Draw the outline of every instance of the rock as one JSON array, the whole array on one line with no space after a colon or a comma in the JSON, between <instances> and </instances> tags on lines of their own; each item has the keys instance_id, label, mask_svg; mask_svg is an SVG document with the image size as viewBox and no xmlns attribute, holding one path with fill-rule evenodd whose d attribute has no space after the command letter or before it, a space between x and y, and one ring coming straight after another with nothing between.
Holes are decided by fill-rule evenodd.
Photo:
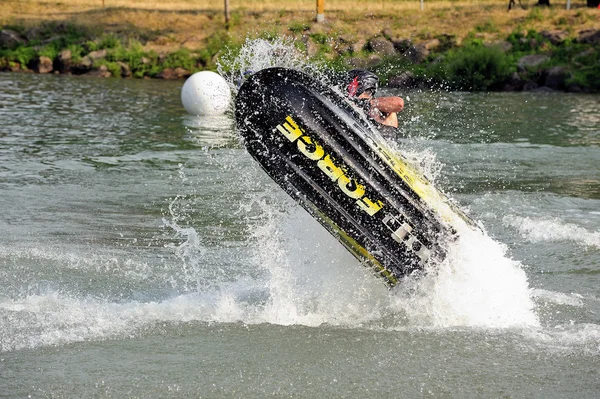
<instances>
[{"instance_id":1,"label":"rock","mask_svg":"<svg viewBox=\"0 0 600 399\"><path fill-rule=\"evenodd\" d=\"M588 48L588 49L577 54L572 58L575 60L576 60L580 58L584 58L592 55L597 51L593 48Z\"/></svg>"},{"instance_id":2,"label":"rock","mask_svg":"<svg viewBox=\"0 0 600 399\"><path fill-rule=\"evenodd\" d=\"M71 50L62 50L54 61L54 69L61 73L69 73L71 69L72 58L72 54Z\"/></svg>"},{"instance_id":3,"label":"rock","mask_svg":"<svg viewBox=\"0 0 600 399\"><path fill-rule=\"evenodd\" d=\"M53 71L53 63L52 59L46 56L40 56L39 59L38 69L37 73L49 73Z\"/></svg>"},{"instance_id":4,"label":"rock","mask_svg":"<svg viewBox=\"0 0 600 399\"><path fill-rule=\"evenodd\" d=\"M0 71L8 71L15 72L19 70L21 65L17 62L10 62L6 59L4 58L0 58Z\"/></svg>"},{"instance_id":5,"label":"rock","mask_svg":"<svg viewBox=\"0 0 600 399\"><path fill-rule=\"evenodd\" d=\"M352 47L350 43L339 40L333 46L338 55L341 55L348 54L352 53Z\"/></svg>"},{"instance_id":6,"label":"rock","mask_svg":"<svg viewBox=\"0 0 600 399\"><path fill-rule=\"evenodd\" d=\"M107 78L112 76L112 74L108 69L106 65L100 65L98 68L87 73L86 76L93 76Z\"/></svg>"},{"instance_id":7,"label":"rock","mask_svg":"<svg viewBox=\"0 0 600 399\"><path fill-rule=\"evenodd\" d=\"M593 29L589 29L589 30L580 31L579 34L577 41L581 43L597 45L600 45L600 30Z\"/></svg>"},{"instance_id":8,"label":"rock","mask_svg":"<svg viewBox=\"0 0 600 399\"><path fill-rule=\"evenodd\" d=\"M131 70L128 64L127 64L123 62L119 61L116 63L120 66L121 70L121 76L127 78L127 77L131 77Z\"/></svg>"},{"instance_id":9,"label":"rock","mask_svg":"<svg viewBox=\"0 0 600 399\"><path fill-rule=\"evenodd\" d=\"M172 80L184 78L191 76L190 72L183 68L179 67L177 68L167 68L165 69L157 75L158 78L168 80Z\"/></svg>"},{"instance_id":10,"label":"rock","mask_svg":"<svg viewBox=\"0 0 600 399\"><path fill-rule=\"evenodd\" d=\"M40 36L41 34L41 28L38 26L34 26L36 27L29 28L24 34L24 36L27 40L28 41L34 40Z\"/></svg>"},{"instance_id":11,"label":"rock","mask_svg":"<svg viewBox=\"0 0 600 399\"><path fill-rule=\"evenodd\" d=\"M554 45L558 45L563 43L568 36L568 32L560 30L553 30L551 31L545 30L540 33L542 37L546 38L547 39Z\"/></svg>"},{"instance_id":12,"label":"rock","mask_svg":"<svg viewBox=\"0 0 600 399\"><path fill-rule=\"evenodd\" d=\"M517 68L519 72L526 72L529 68L533 68L538 66L549 60L549 57L545 55L536 54L532 55L528 55L520 58L517 64Z\"/></svg>"},{"instance_id":13,"label":"rock","mask_svg":"<svg viewBox=\"0 0 600 399\"><path fill-rule=\"evenodd\" d=\"M532 91L538 88L539 87L537 83L535 82L527 81L529 82L526 82L523 88L523 91Z\"/></svg>"},{"instance_id":14,"label":"rock","mask_svg":"<svg viewBox=\"0 0 600 399\"><path fill-rule=\"evenodd\" d=\"M457 46L457 40L455 35L446 34L442 34L437 36L437 37L440 42L439 46L436 49L436 51L446 51Z\"/></svg>"},{"instance_id":15,"label":"rock","mask_svg":"<svg viewBox=\"0 0 600 399\"><path fill-rule=\"evenodd\" d=\"M523 37L519 39L519 44L522 46L528 47L532 49L533 49L537 48L539 44L538 42L539 41L534 38L531 38Z\"/></svg>"},{"instance_id":16,"label":"rock","mask_svg":"<svg viewBox=\"0 0 600 399\"><path fill-rule=\"evenodd\" d=\"M56 35L51 37L47 39L46 39L41 42L42 45L46 45L56 41L58 41L62 38L60 37L62 36Z\"/></svg>"},{"instance_id":17,"label":"rock","mask_svg":"<svg viewBox=\"0 0 600 399\"><path fill-rule=\"evenodd\" d=\"M157 75L157 78L168 80L175 79L173 78L174 74L174 70L171 68L166 68Z\"/></svg>"},{"instance_id":18,"label":"rock","mask_svg":"<svg viewBox=\"0 0 600 399\"><path fill-rule=\"evenodd\" d=\"M351 68L365 68L366 64L366 60L362 58L358 57L350 57L352 58L348 58L346 62Z\"/></svg>"},{"instance_id":19,"label":"rock","mask_svg":"<svg viewBox=\"0 0 600 399\"><path fill-rule=\"evenodd\" d=\"M334 47L340 55L351 53L349 54L357 54L361 52L366 45L366 41L363 39L358 40L353 37L349 35L342 35L338 37L334 45Z\"/></svg>"},{"instance_id":20,"label":"rock","mask_svg":"<svg viewBox=\"0 0 600 399\"><path fill-rule=\"evenodd\" d=\"M505 84L503 88L504 91L518 91L523 90L523 88L527 82L521 78L521 76L516 72L514 72L510 77Z\"/></svg>"},{"instance_id":21,"label":"rock","mask_svg":"<svg viewBox=\"0 0 600 399\"><path fill-rule=\"evenodd\" d=\"M179 67L177 69L176 67L174 71L176 75L177 76L179 77L177 78L188 78L192 74L187 70L183 68Z\"/></svg>"},{"instance_id":22,"label":"rock","mask_svg":"<svg viewBox=\"0 0 600 399\"><path fill-rule=\"evenodd\" d=\"M389 28L385 28L381 31L381 35L385 38L389 40L393 37L393 31Z\"/></svg>"},{"instance_id":23,"label":"rock","mask_svg":"<svg viewBox=\"0 0 600 399\"><path fill-rule=\"evenodd\" d=\"M105 58L107 54L107 50L106 49L102 49L102 50L93 51L88 54L87 57L88 57L93 61L94 61Z\"/></svg>"},{"instance_id":24,"label":"rock","mask_svg":"<svg viewBox=\"0 0 600 399\"><path fill-rule=\"evenodd\" d=\"M567 67L563 66L556 66L551 68L546 72L544 84L548 87L555 90L565 90L567 86L566 83L571 74Z\"/></svg>"},{"instance_id":25,"label":"rock","mask_svg":"<svg viewBox=\"0 0 600 399\"><path fill-rule=\"evenodd\" d=\"M0 47L8 48L12 48L22 44L26 44L26 40L20 37L18 33L12 30L6 29L2 29L0 32Z\"/></svg>"},{"instance_id":26,"label":"rock","mask_svg":"<svg viewBox=\"0 0 600 399\"><path fill-rule=\"evenodd\" d=\"M574 93L583 93L588 92L588 89L583 87L578 84L574 83L572 83L567 86L566 91Z\"/></svg>"},{"instance_id":27,"label":"rock","mask_svg":"<svg viewBox=\"0 0 600 399\"><path fill-rule=\"evenodd\" d=\"M529 43L531 48L537 48L539 44L537 39L533 38L531 39L529 39Z\"/></svg>"},{"instance_id":28,"label":"rock","mask_svg":"<svg viewBox=\"0 0 600 399\"><path fill-rule=\"evenodd\" d=\"M495 47L499 49L504 53L507 53L511 51L513 46L510 42L506 41L496 41L494 42L488 43L487 42L486 47Z\"/></svg>"},{"instance_id":29,"label":"rock","mask_svg":"<svg viewBox=\"0 0 600 399\"><path fill-rule=\"evenodd\" d=\"M423 46L426 50L431 51L437 49L440 45L440 40L438 39L433 39L422 43L421 46Z\"/></svg>"},{"instance_id":30,"label":"rock","mask_svg":"<svg viewBox=\"0 0 600 399\"><path fill-rule=\"evenodd\" d=\"M413 72L405 71L399 75L391 77L388 81L387 86L392 88L409 89L417 87L418 83Z\"/></svg>"},{"instance_id":31,"label":"rock","mask_svg":"<svg viewBox=\"0 0 600 399\"><path fill-rule=\"evenodd\" d=\"M401 54L403 53L413 46L412 41L409 39L401 39L399 40L392 40L392 43L397 52Z\"/></svg>"},{"instance_id":32,"label":"rock","mask_svg":"<svg viewBox=\"0 0 600 399\"><path fill-rule=\"evenodd\" d=\"M29 63L28 67L34 71L42 74L49 73L53 71L53 62L49 57L45 56L39 56L33 60Z\"/></svg>"},{"instance_id":33,"label":"rock","mask_svg":"<svg viewBox=\"0 0 600 399\"><path fill-rule=\"evenodd\" d=\"M71 72L74 74L85 74L91 71L93 65L93 61L91 60L89 56L85 56L77 63L71 63Z\"/></svg>"},{"instance_id":34,"label":"rock","mask_svg":"<svg viewBox=\"0 0 600 399\"><path fill-rule=\"evenodd\" d=\"M382 60L380 56L374 54L367 58L355 57L348 60L349 65L354 68L366 69L370 69L378 65Z\"/></svg>"},{"instance_id":35,"label":"rock","mask_svg":"<svg viewBox=\"0 0 600 399\"><path fill-rule=\"evenodd\" d=\"M342 34L338 36L337 40L339 43L346 44L350 44L355 42L356 41L354 37L354 36L346 34Z\"/></svg>"},{"instance_id":36,"label":"rock","mask_svg":"<svg viewBox=\"0 0 600 399\"><path fill-rule=\"evenodd\" d=\"M416 46L411 46L404 52L401 54L413 63L420 63L424 61L428 56L430 52L424 45L420 45Z\"/></svg>"},{"instance_id":37,"label":"rock","mask_svg":"<svg viewBox=\"0 0 600 399\"><path fill-rule=\"evenodd\" d=\"M306 40L305 42L306 48L306 54L309 58L312 57L313 57L318 54L319 50L319 46L315 43L310 40Z\"/></svg>"},{"instance_id":38,"label":"rock","mask_svg":"<svg viewBox=\"0 0 600 399\"><path fill-rule=\"evenodd\" d=\"M392 56L396 54L396 51L392 42L382 37L377 37L369 40L368 47L372 52L378 55L383 56Z\"/></svg>"},{"instance_id":39,"label":"rock","mask_svg":"<svg viewBox=\"0 0 600 399\"><path fill-rule=\"evenodd\" d=\"M365 47L367 43L366 40L362 39L359 39L359 40L353 43L351 47L352 53L355 54L359 54Z\"/></svg>"}]
</instances>

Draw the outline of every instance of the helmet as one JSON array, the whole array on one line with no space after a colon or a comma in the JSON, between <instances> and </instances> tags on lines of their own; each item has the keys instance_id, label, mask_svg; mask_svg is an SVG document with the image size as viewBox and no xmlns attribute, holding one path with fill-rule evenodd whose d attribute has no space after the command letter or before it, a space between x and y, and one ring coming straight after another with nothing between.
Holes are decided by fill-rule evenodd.
<instances>
[{"instance_id":1,"label":"helmet","mask_svg":"<svg viewBox=\"0 0 600 399\"><path fill-rule=\"evenodd\" d=\"M366 70L355 69L348 72L347 77L347 92L348 96L353 97L357 97L366 92L375 93L378 87L378 76L371 72Z\"/></svg>"}]
</instances>

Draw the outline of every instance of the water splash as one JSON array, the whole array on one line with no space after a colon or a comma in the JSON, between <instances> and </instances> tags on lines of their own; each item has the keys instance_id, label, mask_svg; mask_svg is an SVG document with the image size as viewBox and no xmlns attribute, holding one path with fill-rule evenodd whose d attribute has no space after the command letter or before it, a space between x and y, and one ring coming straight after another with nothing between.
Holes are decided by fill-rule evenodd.
<instances>
[{"instance_id":1,"label":"water splash","mask_svg":"<svg viewBox=\"0 0 600 399\"><path fill-rule=\"evenodd\" d=\"M287 325L296 324L315 326L323 324L354 326L381 319L383 307L382 303L388 300L386 288L364 268L321 226L302 209L285 199L287 212L279 212L269 205L263 203L263 221L254 232L252 241L256 242L253 260L267 271L266 287L269 295L266 305L261 311L258 321Z\"/></svg>"},{"instance_id":2,"label":"water splash","mask_svg":"<svg viewBox=\"0 0 600 399\"><path fill-rule=\"evenodd\" d=\"M234 94L237 94L239 88L248 74L257 72L263 69L274 67L281 67L320 74L319 69L315 64L310 64L305 56L297 50L293 44L293 40L289 38L275 38L271 40L261 39L253 39L247 38L244 44L238 52L230 50L224 55L220 59L217 64L217 70L225 78Z\"/></svg>"},{"instance_id":3,"label":"water splash","mask_svg":"<svg viewBox=\"0 0 600 399\"><path fill-rule=\"evenodd\" d=\"M418 148L420 149L413 148L409 145L399 146L394 142L391 142L391 147L402 153L409 162L413 165L431 182L435 185L436 181L441 175L443 164L437 160L437 155L429 148Z\"/></svg>"},{"instance_id":4,"label":"water splash","mask_svg":"<svg viewBox=\"0 0 600 399\"><path fill-rule=\"evenodd\" d=\"M570 241L585 247L600 248L600 232L591 232L584 228L571 223L567 223L557 218L536 218L516 216L504 216L503 223L507 226L516 228L524 238L534 243L548 241L557 242L566 241Z\"/></svg>"},{"instance_id":5,"label":"water splash","mask_svg":"<svg viewBox=\"0 0 600 399\"><path fill-rule=\"evenodd\" d=\"M186 292L195 291L213 281L215 273L211 267L206 267L205 263L206 249L203 244L201 237L193 226L193 221L189 219L195 205L191 200L195 195L195 188L191 187L191 182L187 175L183 164L178 165L178 175L183 191L190 191L186 194L177 194L168 204L168 218L163 218L163 225L175 234L175 243L167 243L165 247L172 249L175 256L180 262L177 266L172 268L173 273L170 277L171 286L175 289Z\"/></svg>"},{"instance_id":6,"label":"water splash","mask_svg":"<svg viewBox=\"0 0 600 399\"><path fill-rule=\"evenodd\" d=\"M441 265L436 265L434 270L419 280L410 282L406 287L400 287L395 306L405 311L412 322L419 325L428 325L440 327L461 326L496 328L525 327L539 326L539 321L526 275L520 263L511 259L506 256L506 246L495 241L484 233L470 230L460 231L460 237L457 243L450 245L448 256Z\"/></svg>"},{"instance_id":7,"label":"water splash","mask_svg":"<svg viewBox=\"0 0 600 399\"><path fill-rule=\"evenodd\" d=\"M423 277L405 279L400 285L390 292L320 226L300 209L296 208L288 213L275 212L265 204L264 213L266 219L255 232L256 249L254 262L268 270L267 289L269 298L266 306L261 310L258 320L276 324L298 324L311 325L328 324L352 326L376 326L388 328L425 327L443 328L460 326L492 328L536 327L540 325L527 278L520 263L506 257L506 247L490 238L485 233L465 230L458 241L450 246L447 259Z\"/></svg>"}]
</instances>

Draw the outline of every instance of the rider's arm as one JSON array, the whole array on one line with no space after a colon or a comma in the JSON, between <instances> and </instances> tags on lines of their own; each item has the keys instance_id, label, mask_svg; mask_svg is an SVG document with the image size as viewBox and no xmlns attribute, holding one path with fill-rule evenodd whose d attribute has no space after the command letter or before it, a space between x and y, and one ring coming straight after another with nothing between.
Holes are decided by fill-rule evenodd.
<instances>
[{"instance_id":1,"label":"rider's arm","mask_svg":"<svg viewBox=\"0 0 600 399\"><path fill-rule=\"evenodd\" d=\"M390 97L380 97L371 99L370 103L372 107L377 109L381 112L385 114L402 111L404 107L404 101L401 97L392 96Z\"/></svg>"},{"instance_id":2,"label":"rider's arm","mask_svg":"<svg viewBox=\"0 0 600 399\"><path fill-rule=\"evenodd\" d=\"M370 117L375 121L383 125L391 126L397 128L398 126L398 120L396 112L392 112L385 114L382 113L376 109L373 108L369 113Z\"/></svg>"},{"instance_id":3,"label":"rider's arm","mask_svg":"<svg viewBox=\"0 0 600 399\"><path fill-rule=\"evenodd\" d=\"M371 110L370 115L378 123L398 128L398 123L397 112L401 111L404 107L404 102L402 98L398 97L379 97L370 100Z\"/></svg>"}]
</instances>

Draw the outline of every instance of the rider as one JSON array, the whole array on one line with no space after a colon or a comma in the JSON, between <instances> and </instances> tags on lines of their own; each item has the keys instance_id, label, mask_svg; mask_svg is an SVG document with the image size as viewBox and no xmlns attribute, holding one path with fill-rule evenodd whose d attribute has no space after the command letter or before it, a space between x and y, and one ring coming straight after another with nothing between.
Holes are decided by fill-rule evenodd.
<instances>
[{"instance_id":1,"label":"rider","mask_svg":"<svg viewBox=\"0 0 600 399\"><path fill-rule=\"evenodd\" d=\"M378 88L378 76L368 70L355 69L348 72L346 81L347 85L347 95L353 100L362 106L370 117L377 122L383 125L391 126L397 128L398 124L397 112L401 112L404 107L404 100L398 96L381 97L373 98Z\"/></svg>"}]
</instances>

